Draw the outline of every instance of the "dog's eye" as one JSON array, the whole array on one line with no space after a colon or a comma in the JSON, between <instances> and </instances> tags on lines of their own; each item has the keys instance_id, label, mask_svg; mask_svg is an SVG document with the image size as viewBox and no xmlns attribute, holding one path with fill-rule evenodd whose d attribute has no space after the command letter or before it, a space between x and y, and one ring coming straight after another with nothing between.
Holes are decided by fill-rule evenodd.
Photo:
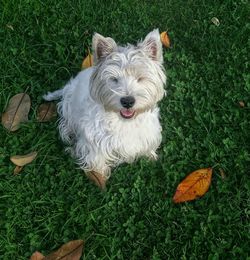
<instances>
[{"instance_id":1,"label":"dog's eye","mask_svg":"<svg viewBox=\"0 0 250 260\"><path fill-rule=\"evenodd\" d=\"M138 77L140 78L137 78L137 82L140 82L144 80L146 78L142 77Z\"/></svg>"},{"instance_id":2,"label":"dog's eye","mask_svg":"<svg viewBox=\"0 0 250 260\"><path fill-rule=\"evenodd\" d=\"M118 83L118 78L112 77L111 80L112 82L117 83Z\"/></svg>"}]
</instances>

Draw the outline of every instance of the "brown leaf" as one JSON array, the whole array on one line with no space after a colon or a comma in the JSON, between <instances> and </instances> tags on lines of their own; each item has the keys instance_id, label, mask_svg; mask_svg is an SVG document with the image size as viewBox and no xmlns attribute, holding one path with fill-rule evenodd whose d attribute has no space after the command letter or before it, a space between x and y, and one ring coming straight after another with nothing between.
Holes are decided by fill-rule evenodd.
<instances>
[{"instance_id":1,"label":"brown leaf","mask_svg":"<svg viewBox=\"0 0 250 260\"><path fill-rule=\"evenodd\" d=\"M95 183L101 190L105 190L106 188L106 183L107 179L101 174L97 172L91 171L92 172L87 172L86 175L89 179Z\"/></svg>"},{"instance_id":2,"label":"brown leaf","mask_svg":"<svg viewBox=\"0 0 250 260\"><path fill-rule=\"evenodd\" d=\"M178 203L193 200L199 197L200 197L206 193L211 183L212 172L212 168L203 168L205 169L200 169L193 172L186 177L178 186L175 194L173 198L173 202Z\"/></svg>"},{"instance_id":3,"label":"brown leaf","mask_svg":"<svg viewBox=\"0 0 250 260\"><path fill-rule=\"evenodd\" d=\"M160 36L161 41L163 45L167 48L171 47L170 46L170 39L166 31L165 31L161 33Z\"/></svg>"},{"instance_id":4,"label":"brown leaf","mask_svg":"<svg viewBox=\"0 0 250 260\"><path fill-rule=\"evenodd\" d=\"M46 257L44 255L37 251L35 252L34 252L30 258L30 260L42 260Z\"/></svg>"},{"instance_id":5,"label":"brown leaf","mask_svg":"<svg viewBox=\"0 0 250 260\"><path fill-rule=\"evenodd\" d=\"M240 108L241 106L242 108L245 107L245 103L243 101L239 101Z\"/></svg>"},{"instance_id":6,"label":"brown leaf","mask_svg":"<svg viewBox=\"0 0 250 260\"><path fill-rule=\"evenodd\" d=\"M16 166L14 170L14 175L16 175L22 171L23 167L24 166Z\"/></svg>"},{"instance_id":7,"label":"brown leaf","mask_svg":"<svg viewBox=\"0 0 250 260\"><path fill-rule=\"evenodd\" d=\"M10 159L15 165L23 167L21 166L23 166L30 163L36 158L37 154L37 152L31 152L31 153L24 155L19 155L11 156Z\"/></svg>"},{"instance_id":8,"label":"brown leaf","mask_svg":"<svg viewBox=\"0 0 250 260\"><path fill-rule=\"evenodd\" d=\"M82 254L84 242L83 240L74 240L67 243L62 246L56 251L50 254L43 259L45 260L67 260L79 260Z\"/></svg>"},{"instance_id":9,"label":"brown leaf","mask_svg":"<svg viewBox=\"0 0 250 260\"><path fill-rule=\"evenodd\" d=\"M19 93L11 98L9 101L8 107L2 116L2 125L10 131L15 131L19 129L20 125L21 122L25 122L28 121L28 114L30 109L31 103L29 95L25 93Z\"/></svg>"},{"instance_id":10,"label":"brown leaf","mask_svg":"<svg viewBox=\"0 0 250 260\"><path fill-rule=\"evenodd\" d=\"M93 66L93 55L89 53L87 57L83 60L81 67L81 69L85 69L90 67Z\"/></svg>"},{"instance_id":11,"label":"brown leaf","mask_svg":"<svg viewBox=\"0 0 250 260\"><path fill-rule=\"evenodd\" d=\"M53 102L49 102L41 104L38 108L37 116L37 120L40 122L45 122L49 121L57 115L56 106Z\"/></svg>"}]
</instances>

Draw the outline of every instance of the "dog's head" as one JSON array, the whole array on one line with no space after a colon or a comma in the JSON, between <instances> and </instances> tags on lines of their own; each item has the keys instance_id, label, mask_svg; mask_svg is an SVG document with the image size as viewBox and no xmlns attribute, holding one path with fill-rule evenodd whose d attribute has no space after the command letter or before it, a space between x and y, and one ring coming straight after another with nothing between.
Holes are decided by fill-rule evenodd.
<instances>
[{"instance_id":1,"label":"dog's head","mask_svg":"<svg viewBox=\"0 0 250 260\"><path fill-rule=\"evenodd\" d=\"M155 107L156 103L162 99L165 93L164 86L166 78L162 64L163 60L162 53L162 46L158 29L154 30L147 35L145 39L134 46L130 44L124 47L118 46L112 38L106 38L96 33L93 37L93 46L95 69L91 79L91 86L90 93L92 98L97 102L103 105L106 111L112 111L120 114L125 119L133 118L137 114L151 109Z\"/></svg>"}]
</instances>

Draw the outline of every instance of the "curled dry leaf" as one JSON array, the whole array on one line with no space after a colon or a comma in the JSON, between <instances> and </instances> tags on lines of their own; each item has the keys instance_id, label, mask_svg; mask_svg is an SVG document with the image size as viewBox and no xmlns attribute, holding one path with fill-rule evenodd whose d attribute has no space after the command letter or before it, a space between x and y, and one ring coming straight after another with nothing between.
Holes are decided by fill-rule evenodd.
<instances>
[{"instance_id":1,"label":"curled dry leaf","mask_svg":"<svg viewBox=\"0 0 250 260\"><path fill-rule=\"evenodd\" d=\"M170 46L170 39L166 31L165 31L161 33L160 36L161 41L163 45L167 48L171 47Z\"/></svg>"},{"instance_id":2,"label":"curled dry leaf","mask_svg":"<svg viewBox=\"0 0 250 260\"><path fill-rule=\"evenodd\" d=\"M56 251L52 253L47 256L45 256L44 260L53 260L57 259L68 260L79 260L82 254L84 242L83 240L74 240L67 243L62 246Z\"/></svg>"},{"instance_id":3,"label":"curled dry leaf","mask_svg":"<svg viewBox=\"0 0 250 260\"><path fill-rule=\"evenodd\" d=\"M34 252L30 258L30 260L41 260L45 259L45 256L39 252L37 251L35 252Z\"/></svg>"},{"instance_id":4,"label":"curled dry leaf","mask_svg":"<svg viewBox=\"0 0 250 260\"><path fill-rule=\"evenodd\" d=\"M217 26L221 25L220 24L220 22L218 18L217 17L213 17L211 20L211 22Z\"/></svg>"},{"instance_id":5,"label":"curled dry leaf","mask_svg":"<svg viewBox=\"0 0 250 260\"><path fill-rule=\"evenodd\" d=\"M40 122L47 122L54 118L57 114L56 107L55 103L51 102L49 102L41 104L38 108L37 116L37 120Z\"/></svg>"},{"instance_id":6,"label":"curled dry leaf","mask_svg":"<svg viewBox=\"0 0 250 260\"><path fill-rule=\"evenodd\" d=\"M90 67L93 66L93 55L89 53L87 57L83 60L81 67L81 69L85 69Z\"/></svg>"},{"instance_id":7,"label":"curled dry leaf","mask_svg":"<svg viewBox=\"0 0 250 260\"><path fill-rule=\"evenodd\" d=\"M10 159L14 164L21 167L32 162L36 157L37 156L37 152L31 152L31 153L24 155L19 155L11 156Z\"/></svg>"},{"instance_id":8,"label":"curled dry leaf","mask_svg":"<svg viewBox=\"0 0 250 260\"><path fill-rule=\"evenodd\" d=\"M178 203L193 200L204 195L207 191L211 183L212 172L212 168L203 168L205 169L200 169L193 172L186 177L178 186L175 194L173 198L173 202Z\"/></svg>"},{"instance_id":9,"label":"curled dry leaf","mask_svg":"<svg viewBox=\"0 0 250 260\"><path fill-rule=\"evenodd\" d=\"M2 125L10 131L15 131L19 129L20 125L21 122L25 122L28 121L28 114L30 109L31 103L29 95L25 93L19 93L11 98L5 112L3 113L2 118Z\"/></svg>"},{"instance_id":10,"label":"curled dry leaf","mask_svg":"<svg viewBox=\"0 0 250 260\"><path fill-rule=\"evenodd\" d=\"M89 179L95 183L101 190L105 190L106 188L106 183L107 179L104 176L97 172L91 171L92 172L87 172L86 175Z\"/></svg>"}]
</instances>

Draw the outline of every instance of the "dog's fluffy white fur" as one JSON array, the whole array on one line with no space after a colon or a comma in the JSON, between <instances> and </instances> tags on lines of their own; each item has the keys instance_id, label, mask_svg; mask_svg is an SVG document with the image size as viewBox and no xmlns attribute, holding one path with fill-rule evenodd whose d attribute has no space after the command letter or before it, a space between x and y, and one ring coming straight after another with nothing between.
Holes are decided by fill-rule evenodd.
<instances>
[{"instance_id":1,"label":"dog's fluffy white fur","mask_svg":"<svg viewBox=\"0 0 250 260\"><path fill-rule=\"evenodd\" d=\"M98 172L106 178L110 176L111 168L124 162L130 163L139 157L144 156L157 159L156 151L161 142L161 126L159 120L159 109L156 104L163 98L165 93L164 86L166 79L163 67L162 47L158 30L154 30L147 35L145 39L134 46L130 44L124 47L118 46L112 38L106 38L96 33L93 37L94 66L82 71L74 78L69 81L63 89L45 95L44 99L49 100L62 99L58 104L58 110L60 117L59 129L62 140L68 144L68 148L77 160L81 168L87 172L92 171ZM132 104L126 100L128 96L132 97ZM125 96L125 104L120 100Z\"/></svg>"}]
</instances>

